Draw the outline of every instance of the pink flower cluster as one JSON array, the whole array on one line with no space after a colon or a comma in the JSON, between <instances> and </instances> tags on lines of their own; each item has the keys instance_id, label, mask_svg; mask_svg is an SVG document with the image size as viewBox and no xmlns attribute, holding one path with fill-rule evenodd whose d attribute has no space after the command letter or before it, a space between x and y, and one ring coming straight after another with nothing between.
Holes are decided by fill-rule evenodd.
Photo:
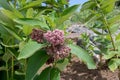
<instances>
[{"instance_id":1,"label":"pink flower cluster","mask_svg":"<svg viewBox=\"0 0 120 80\"><path fill-rule=\"evenodd\" d=\"M48 32L44 34L44 38L50 43L55 46L61 44L65 43L64 42L64 32L61 30L55 29L57 30L52 31L48 31Z\"/></svg>"},{"instance_id":2,"label":"pink flower cluster","mask_svg":"<svg viewBox=\"0 0 120 80\"><path fill-rule=\"evenodd\" d=\"M31 34L31 38L39 43L43 42L45 40L51 44L50 46L46 47L47 54L51 56L51 57L47 62L49 63L54 61L55 60L62 59L66 57L68 57L68 56L70 52L70 48L64 45L64 32L61 30L55 29L57 30L52 31L48 31L45 33L41 30L37 29L33 29L33 32Z\"/></svg>"},{"instance_id":3,"label":"pink flower cluster","mask_svg":"<svg viewBox=\"0 0 120 80\"><path fill-rule=\"evenodd\" d=\"M70 52L71 49L68 47L63 45L59 45L57 46L51 46L47 48L47 54L53 56L53 57L55 60L62 59L68 56Z\"/></svg>"},{"instance_id":4,"label":"pink flower cluster","mask_svg":"<svg viewBox=\"0 0 120 80\"><path fill-rule=\"evenodd\" d=\"M38 42L39 43L43 42L43 31L39 29L33 29L31 35L31 39L32 39Z\"/></svg>"}]
</instances>

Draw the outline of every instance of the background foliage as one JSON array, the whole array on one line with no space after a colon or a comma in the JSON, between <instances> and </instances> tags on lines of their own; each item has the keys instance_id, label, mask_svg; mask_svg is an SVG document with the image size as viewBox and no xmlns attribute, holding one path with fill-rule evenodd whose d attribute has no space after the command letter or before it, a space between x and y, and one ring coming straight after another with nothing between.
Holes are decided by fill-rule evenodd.
<instances>
[{"instance_id":1,"label":"background foliage","mask_svg":"<svg viewBox=\"0 0 120 80\"><path fill-rule=\"evenodd\" d=\"M120 17L119 4L120 0L90 0L82 5L80 11L81 12L74 12L78 9L79 5L75 5L70 7L68 1L66 0L4 0L0 0L0 7L1 5L0 14L0 72L1 76L0 79L3 80L56 80L60 80L60 72L66 67L69 62L71 55L75 55L79 58L86 64L89 69L95 69L96 65L94 61L92 55L96 54L100 56L100 62L101 64L103 58L105 60L104 64L108 64L108 67L113 71L119 67L120 63L119 59L120 55L120 47L119 42L120 44L119 23ZM66 28L70 25L66 22L70 22L70 24L74 23L81 23L91 30L97 35L95 37L94 35L92 39L93 40L89 39L89 35L83 34L81 35L83 40L84 40L83 44L81 44L82 47L76 45L70 40L66 40L67 46L71 48L71 54L66 58L59 61L57 61L53 62L53 66L48 66L41 70L46 63L50 56L46 54L46 50L43 49L47 46L48 46L48 43L44 42L45 43L38 43L30 39L30 35L32 31L32 29L37 28L44 31L59 29L66 31ZM64 35L68 35L70 33L65 32L66 34ZM38 74L39 68L41 72Z\"/></svg>"},{"instance_id":2,"label":"background foliage","mask_svg":"<svg viewBox=\"0 0 120 80\"><path fill-rule=\"evenodd\" d=\"M68 18L76 11L79 6L80 5L76 5L69 7L68 0L4 0L0 0L0 7L1 5L0 14L0 72L1 76L0 79L3 80L49 80L47 79L54 80L60 80L60 73L68 63L68 58L53 63L53 66L45 67L44 66L44 71L43 69L39 75L38 73L39 69L45 65L50 56L47 55L45 50L43 48L49 45L45 43L40 44L30 39L30 35L32 31L32 29L36 28L40 29L44 31L59 29L66 31L66 29L68 26L65 22L65 21L70 19ZM75 45L73 45L68 42L66 42L70 44L68 45L71 49L73 54L77 55L80 58L87 64L88 68L92 69L96 67L94 62L91 56L83 49ZM76 49L76 52L74 52L74 49ZM80 54L79 52L81 52L81 56ZM88 57L88 59L85 58Z\"/></svg>"}]
</instances>

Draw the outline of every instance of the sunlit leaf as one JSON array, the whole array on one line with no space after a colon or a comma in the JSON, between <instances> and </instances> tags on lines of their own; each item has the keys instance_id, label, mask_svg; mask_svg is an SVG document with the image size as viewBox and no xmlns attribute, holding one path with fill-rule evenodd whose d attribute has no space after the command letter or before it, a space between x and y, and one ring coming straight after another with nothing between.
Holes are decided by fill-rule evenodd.
<instances>
[{"instance_id":1,"label":"sunlit leaf","mask_svg":"<svg viewBox=\"0 0 120 80\"><path fill-rule=\"evenodd\" d=\"M80 47L76 45L72 44L69 44L71 45L67 45L71 48L71 53L75 55L79 58L86 63L89 69L95 69L96 68L95 61L94 63L93 59L89 54L89 53Z\"/></svg>"},{"instance_id":2,"label":"sunlit leaf","mask_svg":"<svg viewBox=\"0 0 120 80\"><path fill-rule=\"evenodd\" d=\"M41 3L45 0L35 0L37 1L33 1L26 4L21 10L24 9L33 7L41 5Z\"/></svg>"},{"instance_id":3,"label":"sunlit leaf","mask_svg":"<svg viewBox=\"0 0 120 80\"><path fill-rule=\"evenodd\" d=\"M28 41L30 42L26 43L26 45L22 48L18 57L18 59L25 59L33 55L34 53L42 48L48 46L45 44L37 44L39 43L32 41Z\"/></svg>"},{"instance_id":4,"label":"sunlit leaf","mask_svg":"<svg viewBox=\"0 0 120 80\"><path fill-rule=\"evenodd\" d=\"M113 60L112 58L108 64L108 68L109 67L111 71L115 71L120 65L120 59L114 58Z\"/></svg>"},{"instance_id":5,"label":"sunlit leaf","mask_svg":"<svg viewBox=\"0 0 120 80\"><path fill-rule=\"evenodd\" d=\"M48 25L44 22L37 19L24 18L20 18L22 19L15 19L14 21L20 24L25 25L37 26L41 26L39 27L46 30L50 30L49 29Z\"/></svg>"}]
</instances>

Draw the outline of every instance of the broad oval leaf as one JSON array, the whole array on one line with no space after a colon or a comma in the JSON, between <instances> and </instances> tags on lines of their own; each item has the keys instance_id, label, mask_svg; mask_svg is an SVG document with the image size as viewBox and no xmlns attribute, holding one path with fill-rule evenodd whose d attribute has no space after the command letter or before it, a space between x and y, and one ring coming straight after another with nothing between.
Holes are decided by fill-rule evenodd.
<instances>
[{"instance_id":1,"label":"broad oval leaf","mask_svg":"<svg viewBox=\"0 0 120 80\"><path fill-rule=\"evenodd\" d=\"M25 59L33 55L34 53L42 48L48 46L45 44L37 44L39 43L32 41L30 41L27 43L26 44L20 51L20 53L18 57L18 60L23 59Z\"/></svg>"},{"instance_id":2,"label":"broad oval leaf","mask_svg":"<svg viewBox=\"0 0 120 80\"><path fill-rule=\"evenodd\" d=\"M71 53L75 55L85 62L87 65L89 69L95 69L96 67L95 63L93 59L89 54L90 53L86 53L88 52L86 51L80 47L76 45L72 44L67 45L71 48Z\"/></svg>"},{"instance_id":3,"label":"broad oval leaf","mask_svg":"<svg viewBox=\"0 0 120 80\"><path fill-rule=\"evenodd\" d=\"M24 80L33 80L33 79L40 68L48 59L49 57L46 53L46 51L41 50L39 51L38 51L32 56L28 59L28 62L26 74L26 79ZM41 78L44 80L46 79ZM34 70L33 71L33 69L34 69ZM45 75L46 75L46 74L45 73Z\"/></svg>"},{"instance_id":4,"label":"broad oval leaf","mask_svg":"<svg viewBox=\"0 0 120 80\"><path fill-rule=\"evenodd\" d=\"M40 75L38 75L36 79L33 80L60 80L60 71L56 68L48 67L46 68L42 71Z\"/></svg>"}]
</instances>

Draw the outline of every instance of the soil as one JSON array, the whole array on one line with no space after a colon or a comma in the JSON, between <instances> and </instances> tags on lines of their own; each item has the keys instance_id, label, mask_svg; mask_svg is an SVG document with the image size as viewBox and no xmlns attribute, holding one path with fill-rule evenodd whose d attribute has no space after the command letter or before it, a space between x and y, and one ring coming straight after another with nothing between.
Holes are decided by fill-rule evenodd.
<instances>
[{"instance_id":1,"label":"soil","mask_svg":"<svg viewBox=\"0 0 120 80\"><path fill-rule=\"evenodd\" d=\"M120 80L118 76L119 72L118 70L117 70L113 72L112 72L106 67L100 69L90 70L86 67L86 65L82 63L82 62L75 58L75 60L74 58L71 62L61 74L61 80Z\"/></svg>"}]
</instances>

